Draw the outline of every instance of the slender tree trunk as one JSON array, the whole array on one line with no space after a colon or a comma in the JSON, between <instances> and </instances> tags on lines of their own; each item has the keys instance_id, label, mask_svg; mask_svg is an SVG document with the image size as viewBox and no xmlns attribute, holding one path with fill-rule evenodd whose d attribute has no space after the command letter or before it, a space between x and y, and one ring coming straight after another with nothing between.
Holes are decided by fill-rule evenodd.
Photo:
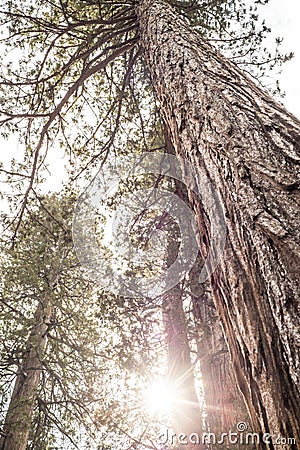
<instances>
[{"instance_id":1,"label":"slender tree trunk","mask_svg":"<svg viewBox=\"0 0 300 450\"><path fill-rule=\"evenodd\" d=\"M186 442L189 442L181 448L188 449L202 449L207 447L190 443L189 438L192 433L196 433L200 437L202 434L202 418L195 388L194 377L194 368L191 361L190 349L189 344L186 326L186 320L182 300L182 291L179 285L164 295L162 304L163 312L163 318L167 344L169 381L173 387L175 392L174 401L174 430L178 437L183 432L187 437Z\"/></svg>"},{"instance_id":2,"label":"slender tree trunk","mask_svg":"<svg viewBox=\"0 0 300 450\"><path fill-rule=\"evenodd\" d=\"M217 270L210 279L213 298L220 316L231 355L235 376L250 414L253 428L256 432L271 433L274 437L293 438L300 444L299 367L299 261L300 247L299 232L300 218L298 212L300 198L299 193L299 121L258 87L237 68L202 39L162 0L140 0L136 9L140 26L141 41L147 65L176 154L187 159L195 166L204 170L219 193L227 221L228 235L225 251ZM200 234L203 238L200 251L204 260L208 252L210 223L205 207L195 195L189 194L195 212ZM261 447L273 449L274 445L267 440ZM276 449L283 449L285 445L276 445ZM290 448L298 448L291 443Z\"/></svg>"},{"instance_id":3,"label":"slender tree trunk","mask_svg":"<svg viewBox=\"0 0 300 450\"><path fill-rule=\"evenodd\" d=\"M178 438L181 433L187 436L183 439L188 444L181 446L179 445L178 449L195 450L205 450L206 446L190 442L190 437L192 433L196 433L200 437L202 433L202 416L196 390L195 383L194 368L191 358L191 353L188 335L186 317L183 305L183 294L181 284L178 284L162 296L162 312L167 351L168 367L168 382L172 387L174 393L172 413L173 413L173 428ZM169 237L166 258L166 263L169 267L176 259L178 248L178 240L180 233L171 217L165 216L161 226ZM185 194L182 192L180 184L176 182L176 191L182 198ZM171 153L173 149L172 148L169 141L166 141L167 150Z\"/></svg>"},{"instance_id":4,"label":"slender tree trunk","mask_svg":"<svg viewBox=\"0 0 300 450\"><path fill-rule=\"evenodd\" d=\"M38 388L42 369L42 360L44 355L47 339L47 330L51 315L51 303L48 301L44 302L40 302L35 315L35 325L29 336L27 344L27 349L22 362L19 368L9 406L6 416L3 431L3 435L0 441L0 450L25 450L27 446L35 403Z\"/></svg>"}]
</instances>

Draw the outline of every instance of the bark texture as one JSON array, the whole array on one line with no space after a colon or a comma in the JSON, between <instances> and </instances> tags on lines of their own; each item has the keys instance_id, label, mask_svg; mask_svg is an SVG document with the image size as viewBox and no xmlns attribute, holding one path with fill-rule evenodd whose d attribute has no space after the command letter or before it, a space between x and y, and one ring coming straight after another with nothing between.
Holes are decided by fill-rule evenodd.
<instances>
[{"instance_id":1,"label":"bark texture","mask_svg":"<svg viewBox=\"0 0 300 450\"><path fill-rule=\"evenodd\" d=\"M0 450L26 450L28 440L31 427L31 423L42 369L42 362L44 355L47 339L47 332L51 315L51 306L49 302L41 302L39 305L35 315L35 325L30 334L27 344L27 349L25 353L16 378L14 387L6 417L3 429L3 435L0 441Z\"/></svg>"},{"instance_id":2,"label":"bark texture","mask_svg":"<svg viewBox=\"0 0 300 450\"><path fill-rule=\"evenodd\" d=\"M293 437L300 446L299 367L299 325L299 257L300 253L299 180L300 148L299 140L300 122L258 87L237 68L207 43L202 40L174 10L161 0L141 0L136 8L145 58L154 88L161 105L162 114L177 155L186 158L195 166L203 168L219 193L226 217L228 232L226 248L217 270L210 279L213 298L220 317L230 351L235 376L249 412L255 432L270 433L275 437ZM210 220L200 199L191 193L190 200L195 212L201 237L201 253L204 260L209 248ZM264 443L260 447L274 449L274 443ZM285 445L276 445L276 449L284 449ZM297 448L297 444L291 444L290 448Z\"/></svg>"},{"instance_id":3,"label":"bark texture","mask_svg":"<svg viewBox=\"0 0 300 450\"><path fill-rule=\"evenodd\" d=\"M209 289L205 289L205 284L199 286L197 278L194 283L198 285L193 291L192 299L192 314L194 319L195 337L197 347L197 351L200 362L200 367L206 407L207 422L206 431L212 431L218 435L234 430L236 425L240 420L249 424L249 418L244 404L236 384L230 360L229 353L213 302L210 295ZM191 278L198 275L198 264L196 264L189 276ZM244 445L236 444L237 449L244 448Z\"/></svg>"}]
</instances>

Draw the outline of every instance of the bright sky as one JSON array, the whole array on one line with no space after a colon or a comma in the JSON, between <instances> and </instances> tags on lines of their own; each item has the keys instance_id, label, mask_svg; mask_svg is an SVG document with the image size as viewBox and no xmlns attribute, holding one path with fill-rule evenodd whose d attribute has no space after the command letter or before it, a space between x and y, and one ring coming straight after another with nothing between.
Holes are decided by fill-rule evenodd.
<instances>
[{"instance_id":1,"label":"bright sky","mask_svg":"<svg viewBox=\"0 0 300 450\"><path fill-rule=\"evenodd\" d=\"M272 36L284 37L284 41L281 48L286 52L294 52L295 56L291 61L283 65L282 73L279 77L281 89L286 92L286 96L282 101L288 110L300 119L300 29L299 25L300 11L300 4L299 0L270 0L269 4L261 8L262 14L260 15L266 19L266 23L272 30Z\"/></svg>"}]
</instances>

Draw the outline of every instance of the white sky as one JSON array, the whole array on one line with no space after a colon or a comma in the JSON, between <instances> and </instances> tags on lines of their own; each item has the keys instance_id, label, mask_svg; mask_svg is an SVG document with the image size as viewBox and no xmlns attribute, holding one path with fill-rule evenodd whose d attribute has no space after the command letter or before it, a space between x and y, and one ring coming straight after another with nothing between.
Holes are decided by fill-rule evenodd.
<instances>
[{"instance_id":1,"label":"white sky","mask_svg":"<svg viewBox=\"0 0 300 450\"><path fill-rule=\"evenodd\" d=\"M276 37L284 37L284 42L282 46L282 52L288 52L292 51L296 54L293 60L283 65L282 73L278 75L280 83L281 89L286 92L286 97L281 100L289 111L300 118L300 88L299 84L300 74L300 29L299 25L300 11L300 0L271 0L268 5L261 7L260 14L260 18L265 18L267 26L272 27L272 43ZM64 172L63 165L60 155L60 150L52 148L47 159L51 173L51 176L47 185L51 190L55 190L59 189L62 181ZM5 168L9 169L8 163L12 156L21 156L24 150L17 145L16 139L13 137L7 142L0 139L0 161L5 162ZM3 184L0 182L0 190L4 190ZM251 4L255 0L246 0Z\"/></svg>"},{"instance_id":2,"label":"white sky","mask_svg":"<svg viewBox=\"0 0 300 450\"><path fill-rule=\"evenodd\" d=\"M300 16L300 0L271 0L268 5L261 7L261 17L266 18L266 23L272 30L272 36L284 37L284 41L281 48L286 52L294 52L295 56L291 61L284 64L282 69L282 73L279 78L281 89L286 92L286 96L282 101L288 110L300 119L300 28L299 24Z\"/></svg>"}]
</instances>

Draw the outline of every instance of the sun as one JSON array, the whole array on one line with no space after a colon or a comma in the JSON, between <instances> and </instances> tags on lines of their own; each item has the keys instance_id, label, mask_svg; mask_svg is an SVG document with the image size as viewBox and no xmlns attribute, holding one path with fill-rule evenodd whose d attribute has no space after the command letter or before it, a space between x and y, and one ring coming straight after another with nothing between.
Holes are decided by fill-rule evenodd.
<instances>
[{"instance_id":1,"label":"sun","mask_svg":"<svg viewBox=\"0 0 300 450\"><path fill-rule=\"evenodd\" d=\"M172 386L163 380L159 380L154 382L145 390L144 395L145 400L147 408L151 413L162 414L170 414L173 408L175 397L175 392Z\"/></svg>"}]
</instances>

